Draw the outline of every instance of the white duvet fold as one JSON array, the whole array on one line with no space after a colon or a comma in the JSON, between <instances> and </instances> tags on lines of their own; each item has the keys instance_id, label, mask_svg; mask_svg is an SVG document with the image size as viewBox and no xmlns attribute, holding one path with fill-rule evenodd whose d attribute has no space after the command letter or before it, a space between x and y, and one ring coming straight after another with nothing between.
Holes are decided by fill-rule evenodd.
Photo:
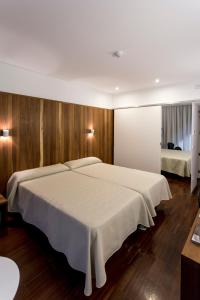
<instances>
[{"instance_id":1,"label":"white duvet fold","mask_svg":"<svg viewBox=\"0 0 200 300\"><path fill-rule=\"evenodd\" d=\"M169 200L172 196L170 190L169 185L165 177L159 174L142 171L103 163L98 163L74 169L73 171L75 172L95 178L98 178L105 181L111 182L130 189L136 191L141 194L144 198L148 207L152 217L156 216L155 207L160 204L161 200Z\"/></svg>"},{"instance_id":2,"label":"white duvet fold","mask_svg":"<svg viewBox=\"0 0 200 300\"><path fill-rule=\"evenodd\" d=\"M13 201L16 194L19 183L22 182L33 179L61 172L66 171L70 170L69 169L66 165L59 163L61 164L58 164L42 167L20 171L13 173L9 180L7 184L7 191L8 207L9 211L13 211L11 210L14 209L14 205Z\"/></svg>"}]
</instances>

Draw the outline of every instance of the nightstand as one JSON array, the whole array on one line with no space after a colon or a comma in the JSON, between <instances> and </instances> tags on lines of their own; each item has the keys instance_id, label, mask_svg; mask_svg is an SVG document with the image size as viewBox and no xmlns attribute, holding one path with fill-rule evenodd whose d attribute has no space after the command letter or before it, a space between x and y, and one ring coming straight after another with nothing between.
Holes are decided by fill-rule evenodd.
<instances>
[{"instance_id":1,"label":"nightstand","mask_svg":"<svg viewBox=\"0 0 200 300\"><path fill-rule=\"evenodd\" d=\"M7 218L7 213L8 203L7 199L5 199L0 193L0 230L6 226Z\"/></svg>"}]
</instances>

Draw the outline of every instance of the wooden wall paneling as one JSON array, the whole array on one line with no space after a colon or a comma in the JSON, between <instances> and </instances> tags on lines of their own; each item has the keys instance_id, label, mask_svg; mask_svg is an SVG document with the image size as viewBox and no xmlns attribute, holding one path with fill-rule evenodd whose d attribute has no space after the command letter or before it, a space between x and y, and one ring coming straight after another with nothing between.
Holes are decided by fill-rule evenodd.
<instances>
[{"instance_id":1,"label":"wooden wall paneling","mask_svg":"<svg viewBox=\"0 0 200 300\"><path fill-rule=\"evenodd\" d=\"M0 192L4 195L6 195L6 186L8 178L9 178L13 171L12 150L12 138L10 137L6 138L0 137ZM12 128L12 96L8 94L4 93L0 93L0 130L4 129L8 129L11 130Z\"/></svg>"},{"instance_id":2,"label":"wooden wall paneling","mask_svg":"<svg viewBox=\"0 0 200 300\"><path fill-rule=\"evenodd\" d=\"M70 160L77 159L78 157L78 147L76 142L75 127L75 106L74 104L66 103L62 103L62 109L63 121L62 125L63 137L63 146L64 154L63 152L64 157L63 160L64 162Z\"/></svg>"},{"instance_id":3,"label":"wooden wall paneling","mask_svg":"<svg viewBox=\"0 0 200 300\"><path fill-rule=\"evenodd\" d=\"M106 163L113 163L113 156L114 138L114 114L113 110L104 110L104 121L103 119L104 127L104 143L103 141L104 149L103 151L104 155L105 159L104 159Z\"/></svg>"},{"instance_id":4,"label":"wooden wall paneling","mask_svg":"<svg viewBox=\"0 0 200 300\"><path fill-rule=\"evenodd\" d=\"M83 157L85 157L92 156L93 150L93 145L92 141L89 137L87 131L88 129L93 128L92 123L93 122L92 117L91 107L87 106L83 106L84 112L84 121L82 125L82 141L84 141L84 152L82 156Z\"/></svg>"},{"instance_id":5,"label":"wooden wall paneling","mask_svg":"<svg viewBox=\"0 0 200 300\"><path fill-rule=\"evenodd\" d=\"M12 124L13 128L12 130L13 152L13 170L16 171L32 168L38 167L40 164L40 102L38 99L30 97L16 95L12 95Z\"/></svg>"},{"instance_id":6,"label":"wooden wall paneling","mask_svg":"<svg viewBox=\"0 0 200 300\"><path fill-rule=\"evenodd\" d=\"M47 165L55 164L62 161L61 153L60 144L59 131L60 127L59 122L59 102L55 101L48 100L44 100L43 115L43 160L44 166Z\"/></svg>"},{"instance_id":7,"label":"wooden wall paneling","mask_svg":"<svg viewBox=\"0 0 200 300\"><path fill-rule=\"evenodd\" d=\"M98 124L97 122L97 124L98 136L97 134L98 140L95 142L97 142L98 156L99 157L104 161L105 160L103 151L104 147L104 116L104 110L102 109L98 109L98 111L96 111L96 116Z\"/></svg>"},{"instance_id":8,"label":"wooden wall paneling","mask_svg":"<svg viewBox=\"0 0 200 300\"><path fill-rule=\"evenodd\" d=\"M43 127L43 122L44 106L44 100L42 99L40 99L40 166L41 168L44 164L44 145L43 134L44 136Z\"/></svg>"},{"instance_id":9,"label":"wooden wall paneling","mask_svg":"<svg viewBox=\"0 0 200 300\"><path fill-rule=\"evenodd\" d=\"M107 163L109 160L109 154L107 142L108 142L108 127L107 129L108 125L108 112L106 111L104 111L103 118L104 125L103 132L103 144L104 150L103 148L104 157L104 161Z\"/></svg>"},{"instance_id":10,"label":"wooden wall paneling","mask_svg":"<svg viewBox=\"0 0 200 300\"><path fill-rule=\"evenodd\" d=\"M95 135L90 137L89 135L88 139L89 138L92 145L92 156L98 157L98 151L97 144L99 133L99 129L97 123L97 119L96 108L94 108L90 107L90 108L92 112L92 128L96 130Z\"/></svg>"},{"instance_id":11,"label":"wooden wall paneling","mask_svg":"<svg viewBox=\"0 0 200 300\"><path fill-rule=\"evenodd\" d=\"M91 138L93 145L93 156L101 158L100 155L99 147L100 147L99 143L101 131L101 122L99 122L99 119L100 109L96 108L93 108L93 127L95 130L96 131L94 136L92 137Z\"/></svg>"},{"instance_id":12,"label":"wooden wall paneling","mask_svg":"<svg viewBox=\"0 0 200 300\"><path fill-rule=\"evenodd\" d=\"M86 113L87 115L85 125L85 130L90 129L94 129L92 128L96 129L94 127L93 116L93 111L92 107L88 107L90 106L86 107ZM87 156L94 156L93 150L94 142L95 137L92 137L87 134L87 132L86 133L85 131L85 136L87 151Z\"/></svg>"},{"instance_id":13,"label":"wooden wall paneling","mask_svg":"<svg viewBox=\"0 0 200 300\"><path fill-rule=\"evenodd\" d=\"M87 125L87 118L88 114L87 110L87 106L83 106L82 104L81 109L81 116L80 133L80 139L81 151L81 155L82 159L84 157L90 156L88 155L87 138L88 134L87 133L88 126Z\"/></svg>"},{"instance_id":14,"label":"wooden wall paneling","mask_svg":"<svg viewBox=\"0 0 200 300\"><path fill-rule=\"evenodd\" d=\"M58 118L59 134L59 143L60 155L59 160L60 158L60 162L64 162L64 132L63 123L64 119L62 103L60 101L59 103L59 107Z\"/></svg>"},{"instance_id":15,"label":"wooden wall paneling","mask_svg":"<svg viewBox=\"0 0 200 300\"><path fill-rule=\"evenodd\" d=\"M107 110L107 111L109 118L107 125L108 135L109 154L108 157L108 163L113 164L114 156L114 111L112 110Z\"/></svg>"},{"instance_id":16,"label":"wooden wall paneling","mask_svg":"<svg viewBox=\"0 0 200 300\"><path fill-rule=\"evenodd\" d=\"M80 143L81 135L80 130L82 120L81 122L80 118L81 120L81 106L79 105L75 105L74 108L74 128L75 142L76 154L76 158L81 158L81 147Z\"/></svg>"},{"instance_id":17,"label":"wooden wall paneling","mask_svg":"<svg viewBox=\"0 0 200 300\"><path fill-rule=\"evenodd\" d=\"M4 128L11 129L11 137L6 139L0 138L0 192L5 192L7 181L12 173L16 171L33 168L88 156L95 156L99 157L105 162L112 163L113 159L113 111L111 110L61 102L6 93L0 93L0 130ZM87 134L86 129L96 129L96 134L92 137Z\"/></svg>"},{"instance_id":18,"label":"wooden wall paneling","mask_svg":"<svg viewBox=\"0 0 200 300\"><path fill-rule=\"evenodd\" d=\"M81 158L85 157L87 152L86 137L86 115L87 109L85 106L79 105L75 105L75 130L76 144L78 155L79 156L76 158Z\"/></svg>"}]
</instances>

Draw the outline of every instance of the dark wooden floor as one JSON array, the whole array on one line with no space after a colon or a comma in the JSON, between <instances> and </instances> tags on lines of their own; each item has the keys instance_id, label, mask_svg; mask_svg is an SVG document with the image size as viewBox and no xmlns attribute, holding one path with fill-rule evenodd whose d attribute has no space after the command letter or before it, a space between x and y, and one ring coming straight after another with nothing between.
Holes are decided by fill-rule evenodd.
<instances>
[{"instance_id":1,"label":"dark wooden floor","mask_svg":"<svg viewBox=\"0 0 200 300\"><path fill-rule=\"evenodd\" d=\"M189 181L168 177L173 196L172 200L163 202L158 208L158 215L155 219L155 226L145 232L138 231L131 235L125 242L120 250L112 256L106 265L107 279L106 285L100 289L94 288L93 295L88 299L143 300L178 300L180 296L180 254L184 243L198 208L195 194L192 197L190 193ZM87 299L83 296L84 280L84 275L70 268L64 256L51 248L43 234L33 227L22 222L10 220L8 229L6 234L0 237L0 255L9 257L15 261L19 267L21 276L20 285L15 300L54 300Z\"/></svg>"}]
</instances>

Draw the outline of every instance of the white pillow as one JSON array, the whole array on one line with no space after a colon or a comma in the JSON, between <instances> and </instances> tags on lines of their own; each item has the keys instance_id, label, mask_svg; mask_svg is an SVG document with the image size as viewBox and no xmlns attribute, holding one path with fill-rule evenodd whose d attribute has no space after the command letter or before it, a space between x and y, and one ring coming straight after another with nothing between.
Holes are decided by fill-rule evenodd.
<instances>
[{"instance_id":1,"label":"white pillow","mask_svg":"<svg viewBox=\"0 0 200 300\"><path fill-rule=\"evenodd\" d=\"M17 191L19 183L26 181L31 180L45 176L51 175L62 172L71 170L66 166L60 163L58 164L30 169L13 173L9 180L8 179L7 188L7 196L9 203L9 210L12 211L12 208L14 204L13 200L14 202L15 195Z\"/></svg>"},{"instance_id":2,"label":"white pillow","mask_svg":"<svg viewBox=\"0 0 200 300\"><path fill-rule=\"evenodd\" d=\"M63 163L71 169L75 169L89 165L98 163L102 163L102 160L96 157L88 157L84 158L75 160L73 160Z\"/></svg>"}]
</instances>

